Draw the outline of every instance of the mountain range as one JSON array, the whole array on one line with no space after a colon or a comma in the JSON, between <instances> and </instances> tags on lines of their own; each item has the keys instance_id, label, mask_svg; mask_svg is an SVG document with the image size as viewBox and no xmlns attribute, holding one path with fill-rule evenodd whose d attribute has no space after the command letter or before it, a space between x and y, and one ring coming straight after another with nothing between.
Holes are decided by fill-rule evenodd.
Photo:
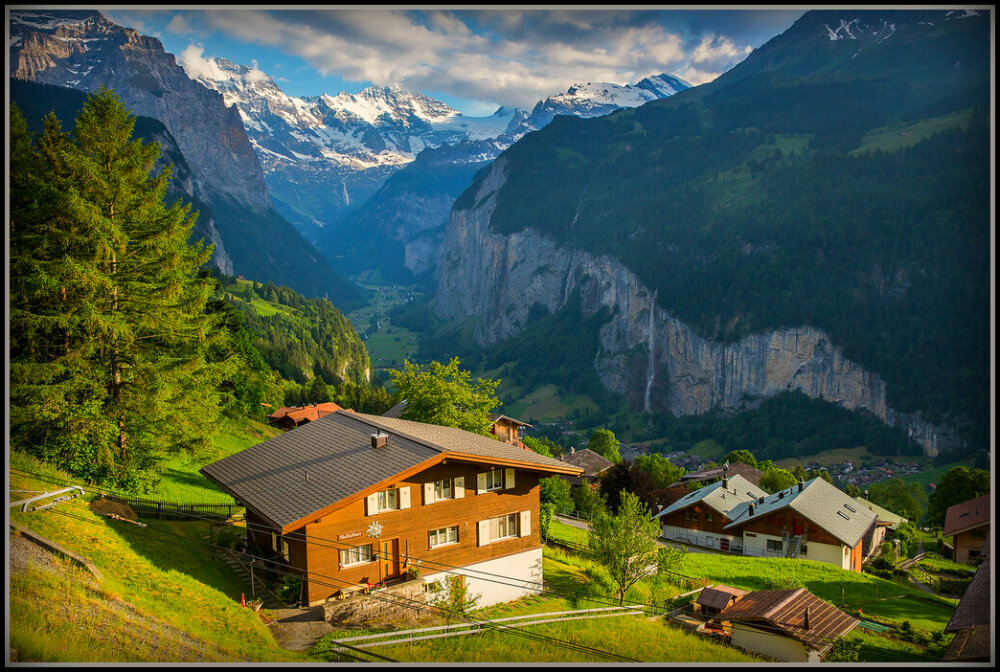
<instances>
[{"instance_id":1,"label":"mountain range","mask_svg":"<svg viewBox=\"0 0 1000 672\"><path fill-rule=\"evenodd\" d=\"M453 333L472 333L477 349L496 349L507 343L549 343L546 369L572 372L561 383L572 389L592 380L629 400L635 409L679 415L739 410L787 389L873 415L902 430L929 455L959 445L989 446L989 138L990 16L954 11L809 11L788 29L709 84L595 119L559 118L505 150L456 201L442 237L444 246L431 311ZM566 322L592 334L569 349L547 337ZM507 349L511 357L538 361L534 351Z\"/></svg>"},{"instance_id":2,"label":"mountain range","mask_svg":"<svg viewBox=\"0 0 1000 672\"><path fill-rule=\"evenodd\" d=\"M109 21L98 12L69 10L14 10L9 13L11 78L90 92L103 86L114 90L135 114L161 121L183 155L191 173L189 195L206 206L195 233L215 243L215 263L224 271L283 283L311 296L327 296L345 308L360 302L363 292L333 271L328 262L277 212L268 194L263 169L236 108L226 106L220 94L190 79L159 41Z\"/></svg>"},{"instance_id":3,"label":"mountain range","mask_svg":"<svg viewBox=\"0 0 1000 672\"><path fill-rule=\"evenodd\" d=\"M157 40L109 22L99 12L16 10L11 12L12 100L26 107L49 101L67 113L83 93L107 85L122 97L176 167L173 189L190 197L201 211L198 234L216 243L215 262L225 272L288 285L310 296L327 296L344 311L361 302L361 291L340 274L385 281L420 281L434 290L431 305L422 308L439 333L466 333L480 351L549 370L570 389L591 384L627 400L635 410L678 415L738 411L789 389L871 415L901 430L930 455L959 446L989 446L989 221L990 17L972 10L813 10L716 80L694 88L666 74L626 86L585 82L540 102L530 111L501 108L488 117L467 117L439 101L394 87L371 87L359 93L291 98L258 69L217 58L214 76L193 80Z\"/></svg>"}]
</instances>

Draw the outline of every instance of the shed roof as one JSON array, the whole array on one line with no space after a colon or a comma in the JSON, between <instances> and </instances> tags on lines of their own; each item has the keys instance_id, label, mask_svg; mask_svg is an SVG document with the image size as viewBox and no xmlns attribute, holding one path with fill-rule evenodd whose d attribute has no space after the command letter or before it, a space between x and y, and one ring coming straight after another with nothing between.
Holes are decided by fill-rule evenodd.
<instances>
[{"instance_id":1,"label":"shed roof","mask_svg":"<svg viewBox=\"0 0 1000 672\"><path fill-rule=\"evenodd\" d=\"M768 494L738 474L727 480L724 488L724 481L720 480L685 495L658 513L656 517L661 517L689 507L700 502L705 504L731 520L749 503L761 497L765 497Z\"/></svg>"},{"instance_id":2,"label":"shed roof","mask_svg":"<svg viewBox=\"0 0 1000 672\"><path fill-rule=\"evenodd\" d=\"M858 624L858 620L814 595L804 588L797 589L750 592L724 610L715 618L720 621L740 622L762 625L803 642L814 650L823 652L831 647L836 639L846 634Z\"/></svg>"},{"instance_id":3,"label":"shed roof","mask_svg":"<svg viewBox=\"0 0 1000 672\"><path fill-rule=\"evenodd\" d=\"M733 522L725 526L725 530L765 516L785 508L789 508L832 535L847 546L854 547L861 540L877 519L876 514L836 487L819 477L774 493L755 503L752 516L747 507L734 511L735 517L730 517Z\"/></svg>"},{"instance_id":4,"label":"shed roof","mask_svg":"<svg viewBox=\"0 0 1000 672\"><path fill-rule=\"evenodd\" d=\"M549 472L577 474L579 469L550 458L483 436L457 429L398 419L339 411L203 467L201 472L252 510L283 530L296 529L310 517L368 489L403 478L405 473L421 466L429 466L446 457L463 459L499 466L515 466ZM385 433L389 438L384 446L372 448L372 433Z\"/></svg>"},{"instance_id":5,"label":"shed roof","mask_svg":"<svg viewBox=\"0 0 1000 672\"><path fill-rule=\"evenodd\" d=\"M698 604L718 609L725 609L733 598L741 598L746 595L747 591L720 584L703 589L696 601Z\"/></svg>"},{"instance_id":6,"label":"shed roof","mask_svg":"<svg viewBox=\"0 0 1000 672\"><path fill-rule=\"evenodd\" d=\"M342 409L343 408L333 402L323 402L325 403L312 404L296 407L281 407L268 416L269 422L275 422L287 417L297 422L301 420L313 421Z\"/></svg>"},{"instance_id":7,"label":"shed roof","mask_svg":"<svg viewBox=\"0 0 1000 672\"><path fill-rule=\"evenodd\" d=\"M948 508L946 512L943 532L944 536L951 536L990 522L990 495L986 494L977 498L956 504Z\"/></svg>"}]
</instances>

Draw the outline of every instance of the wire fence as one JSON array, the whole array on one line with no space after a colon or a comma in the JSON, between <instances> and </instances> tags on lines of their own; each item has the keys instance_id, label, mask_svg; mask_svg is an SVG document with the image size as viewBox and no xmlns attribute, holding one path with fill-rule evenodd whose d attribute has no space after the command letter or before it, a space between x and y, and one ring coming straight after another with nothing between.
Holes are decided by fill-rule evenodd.
<instances>
[{"instance_id":1,"label":"wire fence","mask_svg":"<svg viewBox=\"0 0 1000 672\"><path fill-rule=\"evenodd\" d=\"M229 503L188 503L166 502L157 500L128 496L104 494L102 498L128 506L139 516L154 517L158 519L174 519L189 520L197 518L216 517L222 520L229 520L243 511L243 507L235 502Z\"/></svg>"}]
</instances>

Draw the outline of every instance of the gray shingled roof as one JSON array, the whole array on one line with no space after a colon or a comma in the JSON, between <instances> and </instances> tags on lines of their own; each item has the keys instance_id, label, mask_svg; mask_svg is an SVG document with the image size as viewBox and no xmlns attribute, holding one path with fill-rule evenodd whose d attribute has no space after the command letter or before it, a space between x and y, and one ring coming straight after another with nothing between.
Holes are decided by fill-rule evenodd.
<instances>
[{"instance_id":1,"label":"gray shingled roof","mask_svg":"<svg viewBox=\"0 0 1000 672\"><path fill-rule=\"evenodd\" d=\"M768 494L738 474L728 478L727 487L723 488L723 481L721 480L689 493L658 513L656 517L661 517L683 509L700 502L705 504L731 520L745 508L748 503Z\"/></svg>"},{"instance_id":2,"label":"gray shingled roof","mask_svg":"<svg viewBox=\"0 0 1000 672\"><path fill-rule=\"evenodd\" d=\"M614 463L597 453L589 449L584 448L580 450L568 453L564 453L561 458L561 462L582 468L585 476L596 476L613 466Z\"/></svg>"},{"instance_id":3,"label":"gray shingled roof","mask_svg":"<svg viewBox=\"0 0 1000 672\"><path fill-rule=\"evenodd\" d=\"M757 519L787 507L826 531L848 546L854 547L877 519L876 514L833 485L818 477L804 483L800 492L798 484L765 497L763 502L755 504L754 514L750 516L747 507L740 511L724 529L744 524L751 520Z\"/></svg>"},{"instance_id":4,"label":"gray shingled roof","mask_svg":"<svg viewBox=\"0 0 1000 672\"><path fill-rule=\"evenodd\" d=\"M485 463L492 459L505 459L536 463L540 468L564 471L570 467L556 460L485 437L460 430L397 419L338 411L203 467L201 472L248 507L281 528L443 453L456 452L481 457ZM380 431L389 435L387 444L377 449L372 448L370 435Z\"/></svg>"}]
</instances>

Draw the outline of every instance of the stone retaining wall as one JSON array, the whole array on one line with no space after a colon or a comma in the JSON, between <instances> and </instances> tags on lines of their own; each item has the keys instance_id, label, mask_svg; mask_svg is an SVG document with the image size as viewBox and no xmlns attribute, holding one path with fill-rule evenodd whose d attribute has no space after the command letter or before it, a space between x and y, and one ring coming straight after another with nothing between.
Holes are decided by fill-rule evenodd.
<instances>
[{"instance_id":1,"label":"stone retaining wall","mask_svg":"<svg viewBox=\"0 0 1000 672\"><path fill-rule=\"evenodd\" d=\"M328 623L340 625L345 624L362 624L373 621L386 621L407 618L414 618L424 615L421 607L426 604L423 581L418 579L389 587L374 593L364 595L360 594L341 600L331 600L323 604L324 618Z\"/></svg>"}]
</instances>

